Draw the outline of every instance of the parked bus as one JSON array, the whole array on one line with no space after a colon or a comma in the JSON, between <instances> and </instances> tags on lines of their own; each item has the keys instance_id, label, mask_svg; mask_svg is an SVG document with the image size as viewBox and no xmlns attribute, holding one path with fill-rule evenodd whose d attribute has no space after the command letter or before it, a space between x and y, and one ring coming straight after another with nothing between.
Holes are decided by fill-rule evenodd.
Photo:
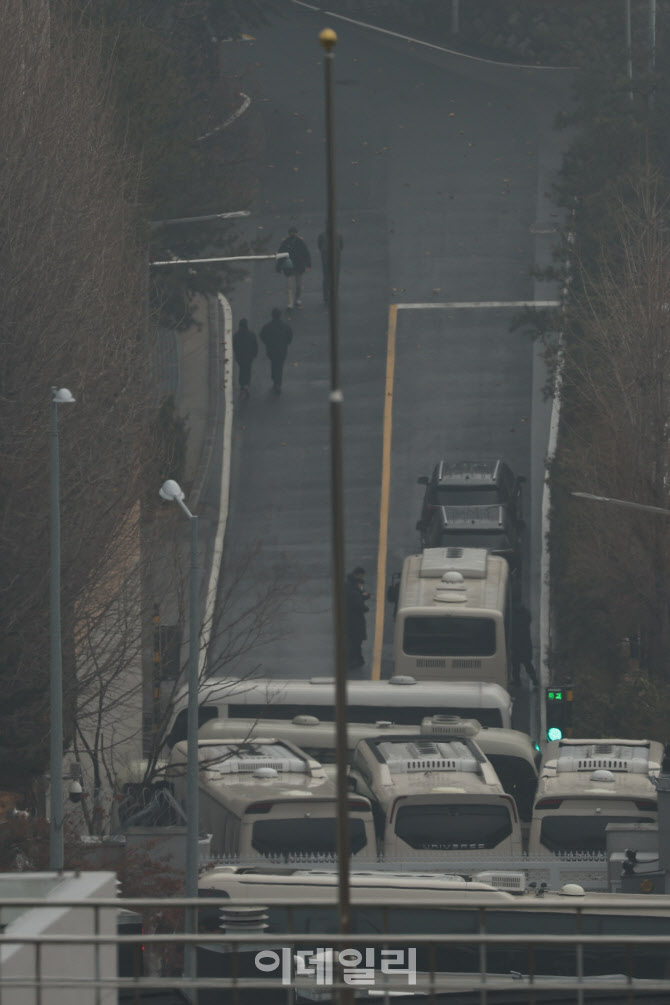
<instances>
[{"instance_id":1,"label":"parked bus","mask_svg":"<svg viewBox=\"0 0 670 1005\"><path fill-rule=\"evenodd\" d=\"M406 735L361 740L353 755L352 776L357 792L370 798L373 803L379 848L386 858L415 857L417 853L429 853L431 857L454 854L486 859L503 856L521 856L522 850L520 822L514 798L505 793L492 765L470 737L418 736Z\"/></svg>"},{"instance_id":2,"label":"parked bus","mask_svg":"<svg viewBox=\"0 0 670 1005\"><path fill-rule=\"evenodd\" d=\"M564 739L548 743L542 759L530 831L529 854L575 852L604 852L606 848L606 827L608 823L657 823L657 794L653 779L658 775L663 756L663 744L654 741L611 739Z\"/></svg>"},{"instance_id":3,"label":"parked bus","mask_svg":"<svg viewBox=\"0 0 670 1005\"><path fill-rule=\"evenodd\" d=\"M472 737L491 763L505 791L514 797L521 820L530 821L537 782L537 763L539 755L529 736L517 730L496 728L482 729L478 721L449 716L432 716L423 719L420 725L408 725L385 721L371 723L347 722L347 743L350 762L357 744L363 739L396 735L467 735ZM336 740L335 725L332 720L322 720L315 716L304 714L289 720L272 720L271 729L277 739L288 740L326 767L334 764L336 759ZM200 736L204 739L228 740L237 736L254 737L268 732L268 725L263 719L213 719L200 728Z\"/></svg>"},{"instance_id":4,"label":"parked bus","mask_svg":"<svg viewBox=\"0 0 670 1005\"><path fill-rule=\"evenodd\" d=\"M349 681L347 685L348 714L352 721L373 723L380 720L417 725L424 717L438 714L478 719L482 726L510 728L512 704L509 694L499 685L474 682L419 681L408 675L398 675L383 681ZM315 677L310 679L230 678L212 678L200 687L199 725L216 718L262 719L270 723L275 719L291 719L297 715L308 713L330 721L334 720L335 698L335 680L331 677ZM167 742L169 746L186 739L188 690L185 684L174 698Z\"/></svg>"},{"instance_id":5,"label":"parked bus","mask_svg":"<svg viewBox=\"0 0 670 1005\"><path fill-rule=\"evenodd\" d=\"M645 988L644 980L670 981L670 959L667 942L624 945L607 942L607 937L640 936L670 938L670 895L586 893L577 884L568 884L559 892L527 890L522 873L475 874L471 881L454 876L354 870L351 875L351 929L356 935L375 934L407 935L409 947L415 935L434 936L430 946L417 946L416 962L419 973L438 972L442 979L440 989L445 990L444 979L451 974L454 981L478 973L483 965L490 980L489 991L506 987L511 996L506 1002L530 1001L526 982L548 976L560 978L607 976L616 988L620 979L621 1001ZM327 933L338 933L338 873L333 870L274 870L218 868L200 876L200 897L228 897L232 904L262 907L265 934L296 935L318 932L325 936L320 945L328 945ZM489 945L483 958L476 942L440 943L440 936L476 934L480 932L511 937L512 941ZM531 949L523 937L579 935L601 937L576 951L574 943L538 943ZM554 987L551 1001L577 1000L573 986L561 983ZM602 988L597 1001L611 1001ZM565 1000L558 994L564 986L567 992ZM643 982L625 984L623 978ZM469 985L463 983L458 990L463 993ZM583 1000L592 1001L587 990Z\"/></svg>"},{"instance_id":6,"label":"parked bus","mask_svg":"<svg viewBox=\"0 0 670 1005\"><path fill-rule=\"evenodd\" d=\"M489 554L485 549L450 547L429 549L405 559L398 588L394 640L394 667L397 674L412 674L418 679L449 681L466 680L487 682L507 689L510 669L509 651L511 614L511 596L508 565L505 559Z\"/></svg>"},{"instance_id":7,"label":"parked bus","mask_svg":"<svg viewBox=\"0 0 670 1005\"><path fill-rule=\"evenodd\" d=\"M334 855L336 851L336 789L321 766L290 742L240 736L232 741L200 740L198 744L200 829L212 834L213 855L248 858ZM366 798L352 795L349 801L349 842L352 856L375 853L375 837L371 806ZM187 807L187 743L181 741L172 748L167 774L176 797Z\"/></svg>"}]
</instances>

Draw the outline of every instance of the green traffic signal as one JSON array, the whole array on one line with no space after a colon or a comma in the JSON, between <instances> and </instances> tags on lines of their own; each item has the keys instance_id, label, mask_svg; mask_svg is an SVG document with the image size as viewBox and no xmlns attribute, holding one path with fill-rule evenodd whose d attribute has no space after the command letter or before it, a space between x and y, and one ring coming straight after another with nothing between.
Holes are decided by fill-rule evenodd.
<instances>
[{"instance_id":1,"label":"green traffic signal","mask_svg":"<svg viewBox=\"0 0 670 1005\"><path fill-rule=\"evenodd\" d=\"M566 734L571 735L570 729L573 695L572 687L570 684L567 688L557 687L546 689L546 716L547 726L546 737L548 741L554 741L562 739Z\"/></svg>"}]
</instances>

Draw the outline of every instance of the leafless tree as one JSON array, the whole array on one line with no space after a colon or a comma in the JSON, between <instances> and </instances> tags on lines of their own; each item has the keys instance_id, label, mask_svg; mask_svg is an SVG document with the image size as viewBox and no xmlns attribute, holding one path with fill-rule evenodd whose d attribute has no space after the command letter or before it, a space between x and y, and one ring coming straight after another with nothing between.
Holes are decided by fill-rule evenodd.
<instances>
[{"instance_id":1,"label":"leafless tree","mask_svg":"<svg viewBox=\"0 0 670 1005\"><path fill-rule=\"evenodd\" d=\"M628 185L627 198L617 202L617 242L603 247L596 267L581 267L579 291L566 315L565 402L559 452L559 487L670 509L670 217L659 179L643 164ZM670 683L670 522L666 518L581 500L572 500L560 534L562 583L557 586L562 595L571 594L585 630L589 617L598 625L597 638L610 637L613 650L624 637L639 639L639 663L656 684ZM566 630L570 635L569 616L562 632L563 657L584 663L584 654L566 649ZM560 547L554 535L553 548Z\"/></svg>"},{"instance_id":2,"label":"leafless tree","mask_svg":"<svg viewBox=\"0 0 670 1005\"><path fill-rule=\"evenodd\" d=\"M181 523L162 517L143 529L141 553L139 547L139 527L129 523L126 566L121 563L123 552L119 547L111 574L100 581L95 596L89 598L78 622L77 688L73 698L74 756L82 765L87 783L81 809L91 834L108 830L114 804L129 783L139 802L152 796L151 784L162 778L166 736L174 697L185 683L189 648L187 608L188 586ZM217 624L202 625L199 645L204 656L205 638L218 655L212 667L201 657L200 677L203 684L212 675L235 674L239 658L283 637L282 614L291 603L296 586L285 577L257 576L258 547L252 549L228 563L225 588L219 593ZM165 678L158 669L152 706L153 728L148 738L141 711L147 704L142 672L142 662L148 608L171 611L171 620L185 628L177 674Z\"/></svg>"}]
</instances>

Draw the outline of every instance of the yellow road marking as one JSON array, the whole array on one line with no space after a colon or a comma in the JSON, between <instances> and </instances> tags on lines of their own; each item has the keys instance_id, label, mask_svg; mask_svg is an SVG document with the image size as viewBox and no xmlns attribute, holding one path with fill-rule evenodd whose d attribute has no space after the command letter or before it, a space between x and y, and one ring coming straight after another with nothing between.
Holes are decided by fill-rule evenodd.
<instances>
[{"instance_id":1,"label":"yellow road marking","mask_svg":"<svg viewBox=\"0 0 670 1005\"><path fill-rule=\"evenodd\" d=\"M389 308L387 339L387 360L383 425L383 442L378 557L377 568L377 589L373 659L371 676L372 680L380 680L386 594L386 564L388 533L388 521L390 490L391 444L393 392L395 360L395 343L398 306L392 303Z\"/></svg>"}]
</instances>

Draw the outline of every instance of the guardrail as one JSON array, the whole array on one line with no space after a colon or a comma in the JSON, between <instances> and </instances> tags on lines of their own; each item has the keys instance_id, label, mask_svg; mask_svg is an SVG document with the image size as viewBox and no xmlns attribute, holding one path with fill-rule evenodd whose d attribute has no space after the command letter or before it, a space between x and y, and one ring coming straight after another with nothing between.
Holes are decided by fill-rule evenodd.
<instances>
[{"instance_id":1,"label":"guardrail","mask_svg":"<svg viewBox=\"0 0 670 1005\"><path fill-rule=\"evenodd\" d=\"M22 912L20 927L9 923L0 938L0 995L3 1002L37 1000L43 1005L58 1001L107 1003L118 988L129 1002L142 1002L145 991L171 991L175 1002L184 990L201 1004L248 1005L332 1000L340 990L384 997L413 994L490 1005L496 1002L533 1003L544 1001L582 1003L597 995L597 1002L664 1002L670 1001L670 934L634 933L598 935L581 932L520 934L486 931L493 924L492 911L501 912L500 899L457 894L449 900L450 927L457 929L458 912L466 912L471 926L474 911L478 930L429 933L411 930L414 909L433 911L445 908L418 898L402 907L409 931L347 935L301 930L299 911L325 909L323 900L302 897L285 905L291 931L268 934L266 909L225 898L189 899L108 899L48 902L33 898L2 899L0 908ZM155 918L183 918L183 912L225 911L225 921L234 931L205 931L189 936L180 931L144 932L123 936L103 929L111 908L125 908ZM83 909L94 912L92 931L81 934L30 932L27 911L48 907L61 911ZM169 970L167 949L182 950L188 943L198 946L198 978L190 981ZM68 977L67 959L90 952L90 975ZM650 896L642 913L668 920L668 904ZM567 900L551 910L565 916L566 929L580 916L580 908ZM120 948L133 950L131 975L119 975L115 962ZM632 916L616 897L606 911L622 918L622 929ZM391 911L375 898L358 898L355 907ZM19 946L24 955L21 973L11 971L12 950ZM34 990L32 1000L13 994Z\"/></svg>"}]
</instances>

